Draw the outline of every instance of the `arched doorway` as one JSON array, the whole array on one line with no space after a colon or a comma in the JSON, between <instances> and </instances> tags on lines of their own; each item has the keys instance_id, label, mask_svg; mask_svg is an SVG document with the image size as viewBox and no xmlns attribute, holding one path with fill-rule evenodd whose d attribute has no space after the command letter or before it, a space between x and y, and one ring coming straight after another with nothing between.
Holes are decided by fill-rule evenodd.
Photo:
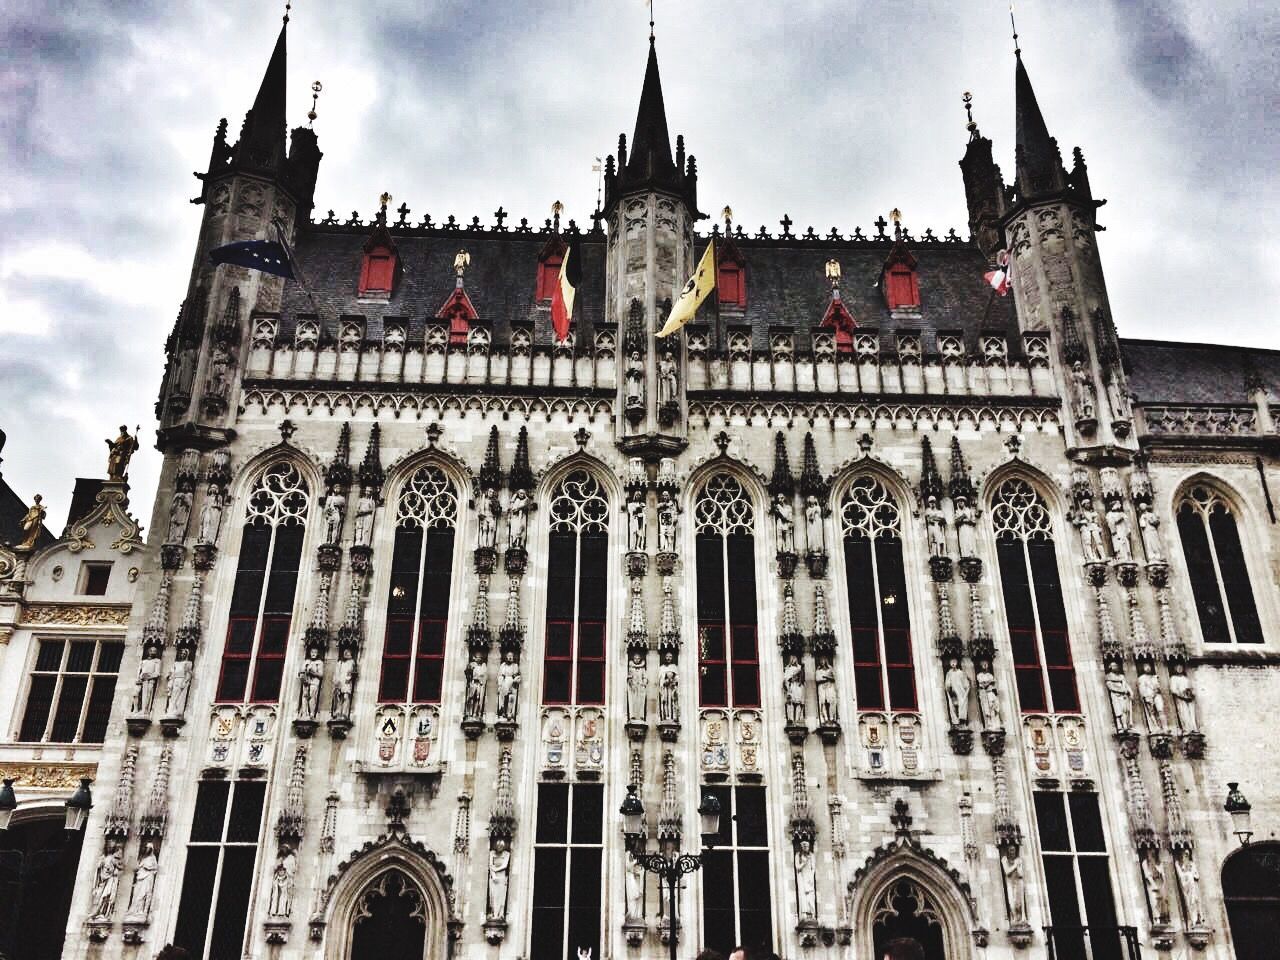
<instances>
[{"instance_id":1,"label":"arched doorway","mask_svg":"<svg viewBox=\"0 0 1280 960\"><path fill-rule=\"evenodd\" d=\"M1271 960L1275 955L1275 945L1280 939L1280 843L1262 842L1244 846L1226 859L1222 871L1222 887L1236 960Z\"/></svg>"},{"instance_id":2,"label":"arched doorway","mask_svg":"<svg viewBox=\"0 0 1280 960\"><path fill-rule=\"evenodd\" d=\"M425 948L426 920L421 892L400 870L393 869L383 872L361 895L354 914L350 960L386 960L391 957L415 958L423 956Z\"/></svg>"},{"instance_id":3,"label":"arched doorway","mask_svg":"<svg viewBox=\"0 0 1280 960\"><path fill-rule=\"evenodd\" d=\"M58 960L61 956L82 841L82 833L68 835L64 828L64 819L59 809L57 818L16 819L6 831L0 832L0 956L16 960Z\"/></svg>"},{"instance_id":4,"label":"arched doorway","mask_svg":"<svg viewBox=\"0 0 1280 960\"><path fill-rule=\"evenodd\" d=\"M856 956L875 960L971 960L973 941L985 943L986 934L972 913L969 888L957 872L942 859L913 838L900 837L871 853L848 887L848 911L854 930Z\"/></svg>"},{"instance_id":5,"label":"arched doorway","mask_svg":"<svg viewBox=\"0 0 1280 960\"><path fill-rule=\"evenodd\" d=\"M906 877L889 884L881 896L874 913L873 938L876 960L945 960L942 925L924 893L916 883Z\"/></svg>"}]
</instances>

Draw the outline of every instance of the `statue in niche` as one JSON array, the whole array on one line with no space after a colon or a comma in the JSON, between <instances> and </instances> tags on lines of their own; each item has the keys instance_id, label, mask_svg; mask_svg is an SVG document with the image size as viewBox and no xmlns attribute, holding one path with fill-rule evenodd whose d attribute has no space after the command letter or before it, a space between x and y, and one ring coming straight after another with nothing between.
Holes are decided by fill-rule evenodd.
<instances>
[{"instance_id":1,"label":"statue in niche","mask_svg":"<svg viewBox=\"0 0 1280 960\"><path fill-rule=\"evenodd\" d=\"M981 717L986 730L1002 730L1002 715L995 679L990 661L984 659L978 663L976 675L977 694Z\"/></svg>"},{"instance_id":2,"label":"statue in niche","mask_svg":"<svg viewBox=\"0 0 1280 960\"><path fill-rule=\"evenodd\" d=\"M646 548L647 534L646 525L646 506L643 492L639 491L626 503L626 509L628 524L628 549L632 552L643 553Z\"/></svg>"},{"instance_id":3,"label":"statue in niche","mask_svg":"<svg viewBox=\"0 0 1280 960\"><path fill-rule=\"evenodd\" d=\"M1166 707L1158 678L1155 674L1151 662L1145 661L1137 680L1137 686L1143 709L1144 716L1149 730L1154 733L1164 733L1167 729Z\"/></svg>"},{"instance_id":4,"label":"statue in niche","mask_svg":"<svg viewBox=\"0 0 1280 960\"><path fill-rule=\"evenodd\" d=\"M374 527L374 519L377 503L371 492L367 489L362 487L356 506L353 535L353 544L364 547L372 547Z\"/></svg>"},{"instance_id":5,"label":"statue in niche","mask_svg":"<svg viewBox=\"0 0 1280 960\"><path fill-rule=\"evenodd\" d=\"M113 912L118 891L120 875L124 868L124 856L120 844L110 840L103 856L99 861L94 874L94 884L91 894L91 911L90 918L96 920L109 920Z\"/></svg>"},{"instance_id":6,"label":"statue in niche","mask_svg":"<svg viewBox=\"0 0 1280 960\"><path fill-rule=\"evenodd\" d=\"M161 669L161 652L158 646L148 645L141 660L135 684L135 692L132 702L132 712L136 715L149 715L153 706Z\"/></svg>"},{"instance_id":7,"label":"statue in niche","mask_svg":"<svg viewBox=\"0 0 1280 960\"><path fill-rule=\"evenodd\" d=\"M1131 541L1130 536L1131 532L1128 518L1120 501L1116 500L1111 503L1106 512L1106 521L1111 536L1113 555L1118 562L1132 562L1133 558Z\"/></svg>"},{"instance_id":8,"label":"statue in niche","mask_svg":"<svg viewBox=\"0 0 1280 960\"><path fill-rule=\"evenodd\" d=\"M517 712L521 673L513 651L509 650L503 654L497 676L498 715L502 720L514 721Z\"/></svg>"},{"instance_id":9,"label":"statue in niche","mask_svg":"<svg viewBox=\"0 0 1280 960\"><path fill-rule=\"evenodd\" d=\"M815 860L809 839L801 839L793 855L799 917L802 922L817 920L816 882L816 869Z\"/></svg>"},{"instance_id":10,"label":"statue in niche","mask_svg":"<svg viewBox=\"0 0 1280 960\"><path fill-rule=\"evenodd\" d=\"M324 665L319 648L313 645L307 649L305 660L299 673L300 685L298 703L298 713L300 720L315 720L319 712Z\"/></svg>"},{"instance_id":11,"label":"statue in niche","mask_svg":"<svg viewBox=\"0 0 1280 960\"><path fill-rule=\"evenodd\" d=\"M191 686L193 665L190 650L186 647L178 647L170 674L166 694L165 714L169 717L184 717L187 708Z\"/></svg>"},{"instance_id":12,"label":"statue in niche","mask_svg":"<svg viewBox=\"0 0 1280 960\"><path fill-rule=\"evenodd\" d=\"M1107 398L1111 408L1114 419L1120 421L1129 420L1130 412L1128 397L1120 376L1113 376L1106 384Z\"/></svg>"},{"instance_id":13,"label":"statue in niche","mask_svg":"<svg viewBox=\"0 0 1280 960\"><path fill-rule=\"evenodd\" d=\"M124 918L128 922L145 922L149 917L154 896L156 876L158 869L158 860L154 844L148 841L143 844L140 856L135 871L129 906Z\"/></svg>"},{"instance_id":14,"label":"statue in niche","mask_svg":"<svg viewBox=\"0 0 1280 960\"><path fill-rule=\"evenodd\" d=\"M487 891L488 900L487 909L487 919L493 921L505 921L509 881L510 855L505 839L499 838L495 840L489 856Z\"/></svg>"},{"instance_id":15,"label":"statue in niche","mask_svg":"<svg viewBox=\"0 0 1280 960\"><path fill-rule=\"evenodd\" d=\"M1176 661L1170 665L1169 690L1174 702L1176 720L1181 731L1185 733L1198 731L1198 721L1196 716L1195 693L1190 677L1186 673L1184 663Z\"/></svg>"},{"instance_id":16,"label":"statue in niche","mask_svg":"<svg viewBox=\"0 0 1280 960\"><path fill-rule=\"evenodd\" d=\"M657 511L658 515L658 551L662 553L672 553L676 552L678 509L674 496L671 491L663 489L660 494Z\"/></svg>"},{"instance_id":17,"label":"statue in niche","mask_svg":"<svg viewBox=\"0 0 1280 960\"><path fill-rule=\"evenodd\" d=\"M527 515L531 505L526 490L518 489L513 492L507 509L508 521L508 547L513 550L522 550L526 549L527 525Z\"/></svg>"},{"instance_id":18,"label":"statue in niche","mask_svg":"<svg viewBox=\"0 0 1280 960\"><path fill-rule=\"evenodd\" d=\"M208 395L219 398L226 398L228 391L228 376L231 359L230 355L226 349L220 345L215 345L211 354L208 376Z\"/></svg>"},{"instance_id":19,"label":"statue in niche","mask_svg":"<svg viewBox=\"0 0 1280 960\"><path fill-rule=\"evenodd\" d=\"M1000 863L1005 882L1006 894L1008 899L1009 915L1011 925L1026 924L1026 892L1024 870L1020 850L1015 846L1010 845L1001 852Z\"/></svg>"},{"instance_id":20,"label":"statue in niche","mask_svg":"<svg viewBox=\"0 0 1280 960\"><path fill-rule=\"evenodd\" d=\"M114 441L109 439L105 441L109 448L108 463L108 479L112 481L122 481L126 479L129 462L134 453L139 449L139 443L137 437L129 434L125 425L120 425L119 434Z\"/></svg>"},{"instance_id":21,"label":"statue in niche","mask_svg":"<svg viewBox=\"0 0 1280 960\"><path fill-rule=\"evenodd\" d=\"M1189 849L1183 849L1174 857L1174 869L1182 894L1187 928L1204 927L1206 924L1203 902L1199 887L1199 874L1195 865L1193 852Z\"/></svg>"},{"instance_id":22,"label":"statue in niche","mask_svg":"<svg viewBox=\"0 0 1280 960\"><path fill-rule=\"evenodd\" d=\"M949 719L952 726L967 726L969 722L969 695L971 687L970 681L956 658L950 658L946 669L944 679Z\"/></svg>"},{"instance_id":23,"label":"statue in niche","mask_svg":"<svg viewBox=\"0 0 1280 960\"><path fill-rule=\"evenodd\" d=\"M1150 850L1141 860L1141 870L1152 916L1153 922L1160 924L1168 924L1170 916L1170 909L1166 886L1166 876L1164 866L1160 863L1158 850Z\"/></svg>"},{"instance_id":24,"label":"statue in niche","mask_svg":"<svg viewBox=\"0 0 1280 960\"><path fill-rule=\"evenodd\" d=\"M174 493L170 503L168 531L165 543L170 544L181 544L185 539L189 523L193 501L193 495L187 491L181 490Z\"/></svg>"},{"instance_id":25,"label":"statue in niche","mask_svg":"<svg viewBox=\"0 0 1280 960\"><path fill-rule=\"evenodd\" d=\"M805 702L804 669L797 656L791 656L784 668L783 675L783 684L785 696L785 705L786 723L791 724L799 724L805 721Z\"/></svg>"},{"instance_id":26,"label":"statue in niche","mask_svg":"<svg viewBox=\"0 0 1280 960\"><path fill-rule=\"evenodd\" d=\"M335 666L333 695L331 705L332 719L343 720L349 719L352 702L356 666L352 650L345 647L340 650L339 659Z\"/></svg>"},{"instance_id":27,"label":"statue in niche","mask_svg":"<svg viewBox=\"0 0 1280 960\"><path fill-rule=\"evenodd\" d=\"M835 681L835 671L830 658L826 656L819 656L815 662L814 676L817 698L819 724L830 725L838 723L838 710Z\"/></svg>"},{"instance_id":28,"label":"statue in niche","mask_svg":"<svg viewBox=\"0 0 1280 960\"><path fill-rule=\"evenodd\" d=\"M645 723L647 715L647 697L648 679L644 655L638 651L634 651L631 655L627 671L627 693L626 700L627 710L626 715L628 723Z\"/></svg>"},{"instance_id":29,"label":"statue in niche","mask_svg":"<svg viewBox=\"0 0 1280 960\"><path fill-rule=\"evenodd\" d=\"M1132 707L1132 691L1126 678L1123 673L1120 662L1115 659L1107 663L1105 681L1117 733L1127 733L1131 731L1133 718Z\"/></svg>"},{"instance_id":30,"label":"statue in niche","mask_svg":"<svg viewBox=\"0 0 1280 960\"><path fill-rule=\"evenodd\" d=\"M628 356L625 374L625 404L627 408L642 407L644 403L643 388L644 373L642 356L639 351L632 351Z\"/></svg>"},{"instance_id":31,"label":"statue in niche","mask_svg":"<svg viewBox=\"0 0 1280 960\"><path fill-rule=\"evenodd\" d=\"M1143 501L1138 504L1138 517L1137 522L1147 562L1151 564L1164 563L1163 551L1159 531L1160 522L1150 503Z\"/></svg>"},{"instance_id":32,"label":"statue in niche","mask_svg":"<svg viewBox=\"0 0 1280 960\"><path fill-rule=\"evenodd\" d=\"M192 349L184 349L178 353L171 386L171 394L186 397L190 395L190 387L194 378L196 357L196 351Z\"/></svg>"},{"instance_id":33,"label":"statue in niche","mask_svg":"<svg viewBox=\"0 0 1280 960\"><path fill-rule=\"evenodd\" d=\"M678 367L671 350L667 348L663 353L657 363L659 403L664 405L678 403L679 387Z\"/></svg>"},{"instance_id":34,"label":"statue in niche","mask_svg":"<svg viewBox=\"0 0 1280 960\"><path fill-rule=\"evenodd\" d=\"M965 496L957 496L955 500L955 519L960 558L967 559L976 557L976 511Z\"/></svg>"},{"instance_id":35,"label":"statue in niche","mask_svg":"<svg viewBox=\"0 0 1280 960\"><path fill-rule=\"evenodd\" d=\"M39 493L33 496L33 503L24 515L21 521L21 527L25 535L24 539L18 545L18 549L29 550L33 548L41 533L43 521L47 514L47 510L42 504L42 497Z\"/></svg>"},{"instance_id":36,"label":"statue in niche","mask_svg":"<svg viewBox=\"0 0 1280 960\"><path fill-rule=\"evenodd\" d=\"M326 495L323 506L322 514L325 532L325 544L336 544L340 542L346 507L346 495L340 486L333 486Z\"/></svg>"},{"instance_id":37,"label":"statue in niche","mask_svg":"<svg viewBox=\"0 0 1280 960\"><path fill-rule=\"evenodd\" d=\"M477 502L477 549L495 549L499 508L496 491L491 488L486 488L481 493Z\"/></svg>"},{"instance_id":38,"label":"statue in niche","mask_svg":"<svg viewBox=\"0 0 1280 960\"><path fill-rule=\"evenodd\" d=\"M1079 529L1081 539L1082 549L1086 562L1106 562L1106 550L1103 542L1101 526L1099 522L1090 497L1083 497L1075 518L1075 524Z\"/></svg>"},{"instance_id":39,"label":"statue in niche","mask_svg":"<svg viewBox=\"0 0 1280 960\"><path fill-rule=\"evenodd\" d=\"M288 843L281 843L272 876L268 906L268 915L277 918L287 918L291 916L293 903L294 881L297 868L297 857L292 845Z\"/></svg>"},{"instance_id":40,"label":"statue in niche","mask_svg":"<svg viewBox=\"0 0 1280 960\"><path fill-rule=\"evenodd\" d=\"M822 508L816 496L810 495L805 500L804 512L806 531L806 545L809 555L819 555L825 553L825 534Z\"/></svg>"},{"instance_id":41,"label":"statue in niche","mask_svg":"<svg viewBox=\"0 0 1280 960\"><path fill-rule=\"evenodd\" d=\"M464 704L464 717L477 719L483 717L485 701L488 667L483 656L475 653L466 670L466 692Z\"/></svg>"},{"instance_id":42,"label":"statue in niche","mask_svg":"<svg viewBox=\"0 0 1280 960\"><path fill-rule=\"evenodd\" d=\"M1096 389L1092 376L1081 361L1077 360L1072 365L1071 378L1077 405L1078 419L1087 419L1092 420L1096 418Z\"/></svg>"},{"instance_id":43,"label":"statue in niche","mask_svg":"<svg viewBox=\"0 0 1280 960\"><path fill-rule=\"evenodd\" d=\"M924 513L930 557L947 557L946 520L945 514L938 503L937 497L931 495L927 499L926 507Z\"/></svg>"},{"instance_id":44,"label":"statue in niche","mask_svg":"<svg viewBox=\"0 0 1280 960\"><path fill-rule=\"evenodd\" d=\"M794 530L795 525L794 506L786 495L780 493L775 496L771 512L774 517L778 553L795 553Z\"/></svg>"},{"instance_id":45,"label":"statue in niche","mask_svg":"<svg viewBox=\"0 0 1280 960\"><path fill-rule=\"evenodd\" d=\"M217 541L223 509L223 501L220 488L216 484L210 483L207 487L201 510L199 527L198 542L211 545Z\"/></svg>"},{"instance_id":46,"label":"statue in niche","mask_svg":"<svg viewBox=\"0 0 1280 960\"><path fill-rule=\"evenodd\" d=\"M672 651L668 650L662 654L662 663L659 669L659 722L678 723L680 719L679 696L679 673Z\"/></svg>"},{"instance_id":47,"label":"statue in niche","mask_svg":"<svg viewBox=\"0 0 1280 960\"><path fill-rule=\"evenodd\" d=\"M230 452L224 448L215 450L210 456L209 471L209 476L227 477L230 473Z\"/></svg>"},{"instance_id":48,"label":"statue in niche","mask_svg":"<svg viewBox=\"0 0 1280 960\"><path fill-rule=\"evenodd\" d=\"M644 923L645 873L642 865L632 852L628 852L624 881L625 885L626 911L625 918L626 922L637 923Z\"/></svg>"}]
</instances>

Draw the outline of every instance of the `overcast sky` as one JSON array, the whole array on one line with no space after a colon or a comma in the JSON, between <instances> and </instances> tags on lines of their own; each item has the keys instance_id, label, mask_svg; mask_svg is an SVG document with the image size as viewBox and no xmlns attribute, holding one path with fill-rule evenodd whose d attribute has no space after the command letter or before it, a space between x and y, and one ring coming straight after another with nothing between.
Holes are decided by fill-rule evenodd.
<instances>
[{"instance_id":1,"label":"overcast sky","mask_svg":"<svg viewBox=\"0 0 1280 960\"><path fill-rule=\"evenodd\" d=\"M122 422L143 425L143 448L133 468L135 514L147 522L157 470L152 407L162 371L163 343L187 284L201 208L190 205L218 118L227 116L234 135L258 85L279 26L280 8L263 0L28 0L0 5L0 422L8 437L2 474L24 499L43 492L54 532L62 530L74 476L103 476L106 437ZM658 48L669 121L699 160L701 207L714 213L727 203L752 231L790 214L797 228L864 227L896 205L913 232L968 230L958 161L966 141L961 93L973 91L976 117L1010 180L1013 172L1013 61L1005 0L785 0L657 0ZM1123 336L1280 346L1275 319L1280 290L1276 228L1280 150L1276 109L1280 14L1274 0L1082 0L1069 4L1022 0L1017 10L1024 56L1049 126L1067 155L1074 144L1084 148L1095 196L1107 198L1101 247L1116 322ZM490 3L455 0L298 0L289 30L289 121L304 124L313 79L324 83L315 126L323 152L316 209L371 215L384 188L420 215L491 221L497 207L539 223L557 198L581 224L595 203L593 158L614 150L619 132L631 133L647 49L647 5L641 0L548 0Z\"/></svg>"}]
</instances>

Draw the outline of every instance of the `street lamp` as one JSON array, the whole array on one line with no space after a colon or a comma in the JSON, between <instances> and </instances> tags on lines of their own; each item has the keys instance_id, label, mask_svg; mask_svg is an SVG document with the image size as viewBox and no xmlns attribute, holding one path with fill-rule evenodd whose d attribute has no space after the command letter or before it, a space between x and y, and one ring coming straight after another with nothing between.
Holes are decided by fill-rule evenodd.
<instances>
[{"instance_id":1,"label":"street lamp","mask_svg":"<svg viewBox=\"0 0 1280 960\"><path fill-rule=\"evenodd\" d=\"M81 777L79 789L65 802L65 829L70 834L76 833L83 829L89 813L92 807L92 799L90 789L91 779Z\"/></svg>"},{"instance_id":2,"label":"street lamp","mask_svg":"<svg viewBox=\"0 0 1280 960\"><path fill-rule=\"evenodd\" d=\"M695 854L671 852L667 853L658 852L650 853L643 850L641 833L644 819L644 809L634 784L628 784L627 793L619 811L623 819L623 828L627 849L644 871L658 875L660 884L665 880L669 890L670 946L670 960L677 959L678 916L678 888L680 878L685 874L694 872L701 867L705 850ZM708 850L714 847L720 832L721 805L718 798L708 792L703 794L698 811L701 822L702 845Z\"/></svg>"},{"instance_id":3,"label":"street lamp","mask_svg":"<svg viewBox=\"0 0 1280 960\"><path fill-rule=\"evenodd\" d=\"M4 778L3 783L0 787L0 831L6 831L9 826L13 813L17 806L17 799L13 788L14 778Z\"/></svg>"},{"instance_id":4,"label":"street lamp","mask_svg":"<svg viewBox=\"0 0 1280 960\"><path fill-rule=\"evenodd\" d=\"M1233 831L1242 845L1248 845L1253 832L1251 828L1251 805L1240 790L1238 782L1228 782L1228 792L1223 809L1231 815Z\"/></svg>"}]
</instances>

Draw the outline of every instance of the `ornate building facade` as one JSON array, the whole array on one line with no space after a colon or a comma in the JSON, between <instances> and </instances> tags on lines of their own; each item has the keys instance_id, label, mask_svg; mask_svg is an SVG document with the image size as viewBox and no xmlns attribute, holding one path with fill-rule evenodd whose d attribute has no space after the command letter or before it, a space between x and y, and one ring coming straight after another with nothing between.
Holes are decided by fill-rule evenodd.
<instances>
[{"instance_id":1,"label":"ornate building facade","mask_svg":"<svg viewBox=\"0 0 1280 960\"><path fill-rule=\"evenodd\" d=\"M164 469L152 520L154 563L145 568L120 670L163 682L121 685L98 780L117 793L95 807L67 935L66 957L146 957L171 943L193 957L660 958L672 933L667 896L627 850L617 810L634 787L648 849L699 850L698 806L711 795L723 811L716 845L678 891L680 957L745 941L791 957L837 958L1246 957L1280 901L1232 901L1231 872L1264 862L1238 849L1222 806L1230 779L1252 795L1258 821L1280 818L1280 768L1262 740L1277 696L1277 405L1280 353L1118 339L1103 281L1093 198L1081 152L1067 171L1018 59L1016 177L1007 185L974 121L960 162L972 236L918 234L881 218L872 233L756 232L717 222L718 295L674 338L653 337L702 250L695 160L670 134L652 45L634 133L604 165L604 203L587 230L570 221L465 223L381 208L369 223L312 214L320 151L312 128L296 128L286 151L284 29L235 145L219 126L201 191L204 215L186 301L173 329L157 412ZM291 241L300 283L208 260L212 247L272 234L274 219ZM582 275L571 337L554 339L548 308L569 248L581 250ZM1007 249L1013 295L1002 300L983 279Z\"/></svg>"}]
</instances>

